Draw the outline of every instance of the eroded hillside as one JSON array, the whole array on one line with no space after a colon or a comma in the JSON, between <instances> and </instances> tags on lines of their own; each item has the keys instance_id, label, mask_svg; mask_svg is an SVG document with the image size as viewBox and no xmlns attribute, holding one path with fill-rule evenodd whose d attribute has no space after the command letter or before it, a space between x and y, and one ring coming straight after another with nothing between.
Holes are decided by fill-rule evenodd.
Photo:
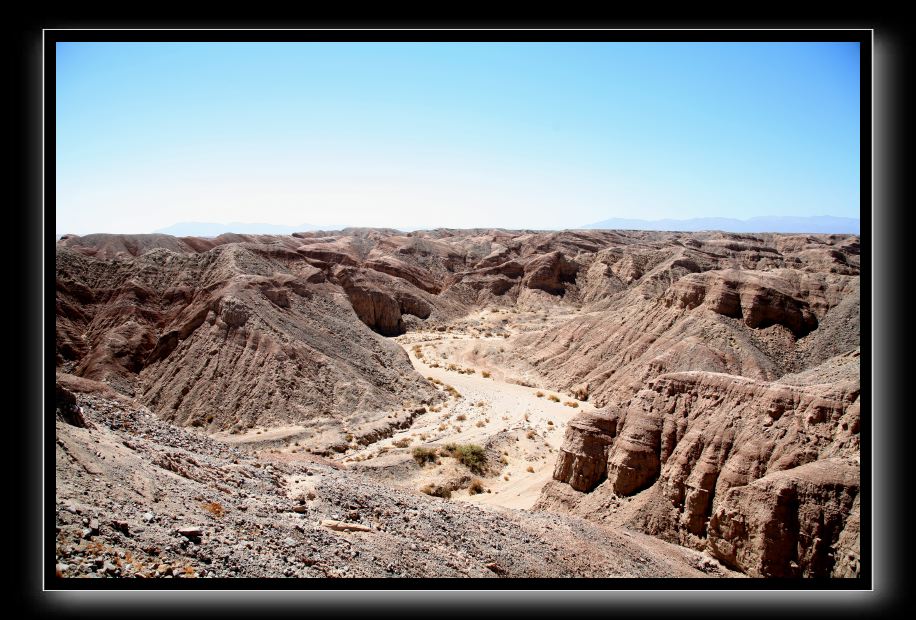
<instances>
[{"instance_id":1,"label":"eroded hillside","mask_svg":"<svg viewBox=\"0 0 916 620\"><path fill-rule=\"evenodd\" d=\"M86 534L65 506L87 485L113 484L113 469L94 463L90 444L108 442L124 470L136 472L140 496L116 501L131 523L152 503L204 483L192 497L245 513L243 499L294 498L307 463L320 462L342 490L361 488L366 501L352 510L322 508L315 515L370 526L368 531L329 534L319 520L297 521L291 551L318 535L365 541L380 538L374 497L409 504L427 521L430 507L445 511L445 521L432 528L459 528L470 546L439 542L460 560L444 574L542 574L519 560L493 559L475 544L466 515L511 515L524 531L506 532L506 540L539 540L533 532L563 525L565 547L582 549L584 564L557 566L556 574L612 574L732 574L729 568L754 576L856 576L859 572L859 240L857 236L593 231L540 232L489 230L414 232L358 229L279 236L224 235L213 239L110 235L66 236L57 245L57 363L60 384L76 394L76 404L58 407L59 520L75 525L57 546L61 556L109 534L137 554L119 525ZM165 503L165 512L208 529L203 539L258 540L238 522ZM331 573L436 575L422 553L408 571L337 555ZM285 475L283 484L246 491L228 484L230 463L248 472L258 461ZM625 541L636 541L652 570L612 569ZM309 574L310 561L291 553L264 574ZM455 446L481 445L483 466L469 468ZM113 500L97 496L84 511L106 515ZM192 541L170 549L181 557L209 548ZM137 419L156 426L155 441L137 434ZM184 441L181 455L144 442L167 442ZM89 425L72 417L81 405ZM557 552L524 548L533 557ZM172 488L146 497L142 489ZM306 500L296 515L312 514Z\"/></svg>"}]
</instances>

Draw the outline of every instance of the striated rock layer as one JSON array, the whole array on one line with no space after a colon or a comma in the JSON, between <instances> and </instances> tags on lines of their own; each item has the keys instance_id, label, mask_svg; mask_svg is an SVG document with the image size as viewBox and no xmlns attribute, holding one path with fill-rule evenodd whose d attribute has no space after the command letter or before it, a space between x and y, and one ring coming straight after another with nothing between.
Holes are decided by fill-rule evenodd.
<instances>
[{"instance_id":1,"label":"striated rock layer","mask_svg":"<svg viewBox=\"0 0 916 620\"><path fill-rule=\"evenodd\" d=\"M703 371L671 373L658 376L624 405L578 418L569 425L553 478L587 494L571 498L554 485L547 489L539 504L542 509L563 506L579 513L628 524L673 542L706 550L726 564L756 576L853 576L858 570L858 524L860 395L858 353L834 358L807 373L774 383ZM634 499L615 512L610 498L630 496ZM834 375L831 383L809 383L813 377Z\"/></svg>"}]
</instances>

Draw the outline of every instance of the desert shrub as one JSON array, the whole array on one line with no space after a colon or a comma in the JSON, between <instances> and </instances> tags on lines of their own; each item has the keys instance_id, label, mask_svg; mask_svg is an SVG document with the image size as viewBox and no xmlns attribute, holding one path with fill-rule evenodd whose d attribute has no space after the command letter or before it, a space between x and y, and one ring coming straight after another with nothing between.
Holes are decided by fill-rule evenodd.
<instances>
[{"instance_id":1,"label":"desert shrub","mask_svg":"<svg viewBox=\"0 0 916 620\"><path fill-rule=\"evenodd\" d=\"M566 401L563 405L573 408L578 408L579 406L578 402L572 401Z\"/></svg>"},{"instance_id":2,"label":"desert shrub","mask_svg":"<svg viewBox=\"0 0 916 620\"><path fill-rule=\"evenodd\" d=\"M480 479L476 478L470 481L468 489L469 494L472 495L483 493L485 490L483 482Z\"/></svg>"},{"instance_id":3,"label":"desert shrub","mask_svg":"<svg viewBox=\"0 0 916 620\"><path fill-rule=\"evenodd\" d=\"M540 391L537 391L535 395L539 398L544 397L544 392Z\"/></svg>"},{"instance_id":4,"label":"desert shrub","mask_svg":"<svg viewBox=\"0 0 916 620\"><path fill-rule=\"evenodd\" d=\"M412 442L412 438L406 437L392 442L392 445L399 448L405 448Z\"/></svg>"},{"instance_id":5,"label":"desert shrub","mask_svg":"<svg viewBox=\"0 0 916 620\"><path fill-rule=\"evenodd\" d=\"M431 496L440 497L448 500L451 496L451 490L441 485L430 483L421 488L421 492Z\"/></svg>"},{"instance_id":6,"label":"desert shrub","mask_svg":"<svg viewBox=\"0 0 916 620\"><path fill-rule=\"evenodd\" d=\"M547 423L548 426L553 426L554 424L552 420L548 420Z\"/></svg>"},{"instance_id":7,"label":"desert shrub","mask_svg":"<svg viewBox=\"0 0 916 620\"><path fill-rule=\"evenodd\" d=\"M528 432L527 430L526 437L529 439L534 439L536 436L536 434L534 430L529 430Z\"/></svg>"},{"instance_id":8,"label":"desert shrub","mask_svg":"<svg viewBox=\"0 0 916 620\"><path fill-rule=\"evenodd\" d=\"M526 471L530 473L534 473L534 467L529 465Z\"/></svg>"},{"instance_id":9,"label":"desert shrub","mask_svg":"<svg viewBox=\"0 0 916 620\"><path fill-rule=\"evenodd\" d=\"M500 458L500 463L506 465L510 464L509 463L507 456L508 455L503 454Z\"/></svg>"},{"instance_id":10,"label":"desert shrub","mask_svg":"<svg viewBox=\"0 0 916 620\"><path fill-rule=\"evenodd\" d=\"M460 415L456 416L456 420L461 421L467 420L466 419L466 415L464 414L458 414Z\"/></svg>"},{"instance_id":11,"label":"desert shrub","mask_svg":"<svg viewBox=\"0 0 916 620\"><path fill-rule=\"evenodd\" d=\"M418 464L422 465L428 462L433 462L436 460L437 454L435 449L426 448L417 446L413 449L412 454L413 458Z\"/></svg>"},{"instance_id":12,"label":"desert shrub","mask_svg":"<svg viewBox=\"0 0 916 620\"><path fill-rule=\"evenodd\" d=\"M548 396L548 400L555 402L560 402L560 398L557 396L552 394Z\"/></svg>"},{"instance_id":13,"label":"desert shrub","mask_svg":"<svg viewBox=\"0 0 916 620\"><path fill-rule=\"evenodd\" d=\"M482 371L482 373L481 373L484 378L489 378L491 377L491 373L488 371Z\"/></svg>"},{"instance_id":14,"label":"desert shrub","mask_svg":"<svg viewBox=\"0 0 916 620\"><path fill-rule=\"evenodd\" d=\"M482 473L486 468L486 458L484 450L481 446L474 444L458 444L450 443L444 446L444 450L473 472L478 473Z\"/></svg>"},{"instance_id":15,"label":"desert shrub","mask_svg":"<svg viewBox=\"0 0 916 620\"><path fill-rule=\"evenodd\" d=\"M485 422L481 420L476 423L475 426L479 428L479 427L483 427L485 426Z\"/></svg>"}]
</instances>

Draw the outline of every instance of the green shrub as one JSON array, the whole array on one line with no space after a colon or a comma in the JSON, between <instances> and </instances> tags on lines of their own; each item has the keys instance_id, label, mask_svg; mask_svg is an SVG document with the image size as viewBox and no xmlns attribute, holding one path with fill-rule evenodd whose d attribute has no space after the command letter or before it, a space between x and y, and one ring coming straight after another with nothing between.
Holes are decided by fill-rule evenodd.
<instances>
[{"instance_id":1,"label":"green shrub","mask_svg":"<svg viewBox=\"0 0 916 620\"><path fill-rule=\"evenodd\" d=\"M419 464L422 465L427 462L434 462L436 458L437 454L435 449L420 447L415 447L412 452L413 459Z\"/></svg>"},{"instance_id":2,"label":"green shrub","mask_svg":"<svg viewBox=\"0 0 916 620\"><path fill-rule=\"evenodd\" d=\"M472 471L476 473L482 473L486 468L486 458L484 450L481 446L474 444L465 444L457 446L454 452L454 457L461 463L467 467Z\"/></svg>"}]
</instances>

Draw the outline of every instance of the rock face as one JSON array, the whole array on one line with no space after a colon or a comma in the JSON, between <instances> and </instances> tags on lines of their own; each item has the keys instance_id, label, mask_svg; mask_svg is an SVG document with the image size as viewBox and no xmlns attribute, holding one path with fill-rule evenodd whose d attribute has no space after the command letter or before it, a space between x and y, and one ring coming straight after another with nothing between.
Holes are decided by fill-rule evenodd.
<instances>
[{"instance_id":1,"label":"rock face","mask_svg":"<svg viewBox=\"0 0 916 620\"><path fill-rule=\"evenodd\" d=\"M636 394L623 411L577 417L569 426L553 478L579 491L590 491L597 496L636 496L620 516L621 521L673 542L704 549L723 562L754 576L826 576L851 573L850 562L838 560L858 557L858 539L851 533L841 539L842 532L858 528L849 520L858 495L859 411L858 355L854 354L830 360L822 366L781 382L763 382L730 375L702 372L670 373L657 378ZM834 374L832 383L809 383L813 378ZM598 499L589 498L578 509L586 514Z\"/></svg>"},{"instance_id":2,"label":"rock face","mask_svg":"<svg viewBox=\"0 0 916 620\"><path fill-rule=\"evenodd\" d=\"M579 268L573 291L582 315L547 330L516 337L512 351L499 360L507 366L574 394L587 383L589 400L604 409L603 413L581 415L569 424L552 482L545 489L538 508L568 510L600 521L625 524L673 542L703 550L753 576L854 576L858 574L859 336L859 244L855 236L690 234L665 236L621 234L600 250L577 254Z\"/></svg>"},{"instance_id":3,"label":"rock face","mask_svg":"<svg viewBox=\"0 0 916 620\"><path fill-rule=\"evenodd\" d=\"M589 413L580 415L569 423L563 447L554 471L554 478L567 483L578 491L589 491L594 487L596 482L606 477L609 449L616 436L618 417L599 415Z\"/></svg>"},{"instance_id":4,"label":"rock face","mask_svg":"<svg viewBox=\"0 0 916 620\"><path fill-rule=\"evenodd\" d=\"M709 548L715 556L749 574L788 577L856 576L858 569L859 539L840 539L858 499L859 485L859 464L837 459L824 459L786 471L779 471L743 486L730 489L717 507L709 522Z\"/></svg>"}]
</instances>

